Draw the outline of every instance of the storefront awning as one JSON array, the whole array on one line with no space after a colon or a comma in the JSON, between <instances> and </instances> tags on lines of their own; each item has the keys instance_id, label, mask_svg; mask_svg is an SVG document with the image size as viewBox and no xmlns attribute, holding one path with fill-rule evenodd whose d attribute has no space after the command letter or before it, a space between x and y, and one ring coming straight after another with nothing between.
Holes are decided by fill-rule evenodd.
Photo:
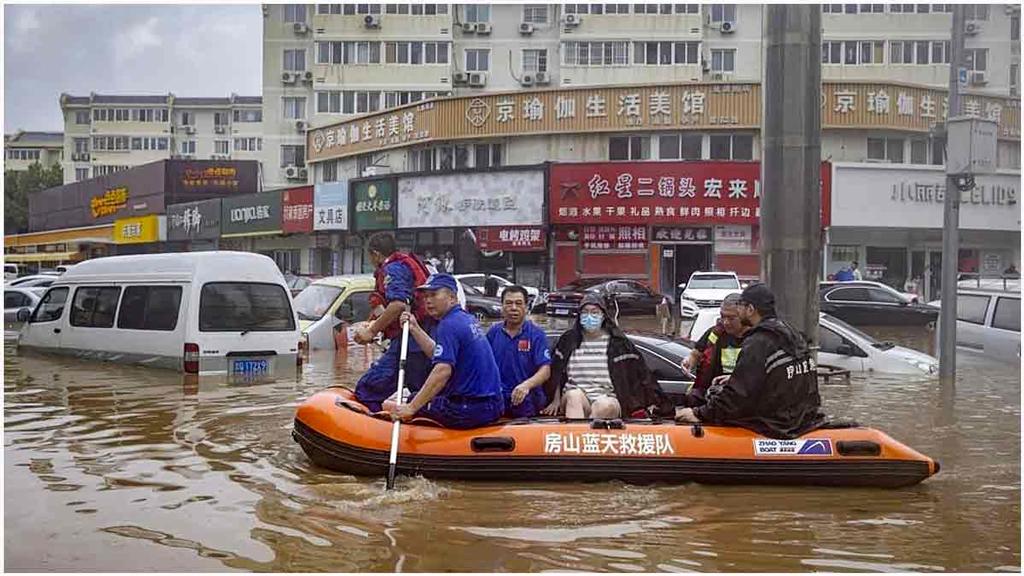
<instances>
[{"instance_id":1,"label":"storefront awning","mask_svg":"<svg viewBox=\"0 0 1024 576\"><path fill-rule=\"evenodd\" d=\"M82 256L82 252L47 252L29 253L5 254L3 258L5 262L19 263L20 262L68 261L77 260Z\"/></svg>"},{"instance_id":2,"label":"storefront awning","mask_svg":"<svg viewBox=\"0 0 1024 576\"><path fill-rule=\"evenodd\" d=\"M92 243L113 244L113 223L105 225L64 229L4 236L4 247L21 246L34 246L48 244L69 243L73 242L84 243Z\"/></svg>"}]
</instances>

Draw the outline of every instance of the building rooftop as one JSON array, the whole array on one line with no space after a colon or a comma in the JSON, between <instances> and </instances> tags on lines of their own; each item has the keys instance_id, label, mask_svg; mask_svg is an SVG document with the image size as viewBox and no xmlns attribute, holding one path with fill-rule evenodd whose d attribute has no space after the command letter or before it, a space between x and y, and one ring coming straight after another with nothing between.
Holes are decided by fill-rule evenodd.
<instances>
[{"instance_id":1,"label":"building rooftop","mask_svg":"<svg viewBox=\"0 0 1024 576\"><path fill-rule=\"evenodd\" d=\"M50 132L24 131L18 130L13 134L5 135L5 145L20 144L18 145L44 144L63 145L63 132Z\"/></svg>"},{"instance_id":2,"label":"building rooftop","mask_svg":"<svg viewBox=\"0 0 1024 576\"><path fill-rule=\"evenodd\" d=\"M172 97L175 106L223 106L228 107L232 105L262 105L262 96L239 96L234 94L230 97L175 97L173 93L162 95L122 95L98 94L94 93L88 96L74 96L67 94L62 94L62 105L73 105L122 104L168 104Z\"/></svg>"}]
</instances>

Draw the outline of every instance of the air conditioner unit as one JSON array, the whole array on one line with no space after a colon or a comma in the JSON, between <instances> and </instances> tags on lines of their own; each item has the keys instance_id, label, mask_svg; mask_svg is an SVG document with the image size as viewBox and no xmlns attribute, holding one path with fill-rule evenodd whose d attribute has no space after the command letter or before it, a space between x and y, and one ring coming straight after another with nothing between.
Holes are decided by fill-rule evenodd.
<instances>
[{"instance_id":1,"label":"air conditioner unit","mask_svg":"<svg viewBox=\"0 0 1024 576\"><path fill-rule=\"evenodd\" d=\"M538 72L534 74L534 80L535 84L542 85L546 85L550 83L550 75L546 72Z\"/></svg>"},{"instance_id":2,"label":"air conditioner unit","mask_svg":"<svg viewBox=\"0 0 1024 576\"><path fill-rule=\"evenodd\" d=\"M306 167L302 167L298 169L298 178L302 179L304 180L308 178L308 171Z\"/></svg>"},{"instance_id":3,"label":"air conditioner unit","mask_svg":"<svg viewBox=\"0 0 1024 576\"><path fill-rule=\"evenodd\" d=\"M184 132L187 134L195 134L196 130L195 126L188 125L190 126L184 126Z\"/></svg>"},{"instance_id":4,"label":"air conditioner unit","mask_svg":"<svg viewBox=\"0 0 1024 576\"><path fill-rule=\"evenodd\" d=\"M292 72L288 71L282 72L281 79L282 83L287 84L291 84L295 83L296 79L296 75Z\"/></svg>"},{"instance_id":5,"label":"air conditioner unit","mask_svg":"<svg viewBox=\"0 0 1024 576\"><path fill-rule=\"evenodd\" d=\"M297 120L295 124L296 131L303 132L306 130L307 126L307 122L303 120Z\"/></svg>"},{"instance_id":6,"label":"air conditioner unit","mask_svg":"<svg viewBox=\"0 0 1024 576\"><path fill-rule=\"evenodd\" d=\"M487 35L491 33L492 27L490 23L480 22L482 23L476 23L475 30L477 34L483 35Z\"/></svg>"},{"instance_id":7,"label":"air conditioner unit","mask_svg":"<svg viewBox=\"0 0 1024 576\"><path fill-rule=\"evenodd\" d=\"M981 30L981 25L977 22L971 21L965 22L964 31L965 35L972 36L977 35Z\"/></svg>"},{"instance_id":8,"label":"air conditioner unit","mask_svg":"<svg viewBox=\"0 0 1024 576\"><path fill-rule=\"evenodd\" d=\"M461 29L464 34L468 34L475 33L476 29L476 23L470 22L466 22L461 24Z\"/></svg>"},{"instance_id":9,"label":"air conditioner unit","mask_svg":"<svg viewBox=\"0 0 1024 576\"><path fill-rule=\"evenodd\" d=\"M374 14L367 14L364 18L364 26L371 29L380 28L381 22L380 15Z\"/></svg>"},{"instance_id":10,"label":"air conditioner unit","mask_svg":"<svg viewBox=\"0 0 1024 576\"><path fill-rule=\"evenodd\" d=\"M469 74L462 72L455 72L453 75L453 85L461 85L469 83Z\"/></svg>"},{"instance_id":11,"label":"air conditioner unit","mask_svg":"<svg viewBox=\"0 0 1024 576\"><path fill-rule=\"evenodd\" d=\"M307 24L302 22L297 22L293 24L293 30L295 34L299 34L301 35L309 33L309 28Z\"/></svg>"},{"instance_id":12,"label":"air conditioner unit","mask_svg":"<svg viewBox=\"0 0 1024 576\"><path fill-rule=\"evenodd\" d=\"M534 31L534 27L532 23L522 22L519 26L519 33L523 35L531 35Z\"/></svg>"},{"instance_id":13,"label":"air conditioner unit","mask_svg":"<svg viewBox=\"0 0 1024 576\"><path fill-rule=\"evenodd\" d=\"M567 27L575 27L580 25L582 21L581 15L576 14L565 14L563 17L563 24Z\"/></svg>"},{"instance_id":14,"label":"air conditioner unit","mask_svg":"<svg viewBox=\"0 0 1024 576\"><path fill-rule=\"evenodd\" d=\"M976 86L985 85L988 83L985 71L971 71L969 77L969 83Z\"/></svg>"},{"instance_id":15,"label":"air conditioner unit","mask_svg":"<svg viewBox=\"0 0 1024 576\"><path fill-rule=\"evenodd\" d=\"M720 32L724 34L730 34L735 32L736 27L736 23L732 21L722 21L720 27Z\"/></svg>"},{"instance_id":16,"label":"air conditioner unit","mask_svg":"<svg viewBox=\"0 0 1024 576\"><path fill-rule=\"evenodd\" d=\"M311 83L313 80L313 72L311 71L305 71L303 74L303 81L306 82Z\"/></svg>"},{"instance_id":17,"label":"air conditioner unit","mask_svg":"<svg viewBox=\"0 0 1024 576\"><path fill-rule=\"evenodd\" d=\"M482 87L486 85L487 78L487 74L484 72L473 72L469 74L469 78L468 82L471 87Z\"/></svg>"},{"instance_id":18,"label":"air conditioner unit","mask_svg":"<svg viewBox=\"0 0 1024 576\"><path fill-rule=\"evenodd\" d=\"M216 125L214 129L215 133L220 134L224 134L226 131L226 127L222 125Z\"/></svg>"},{"instance_id":19,"label":"air conditioner unit","mask_svg":"<svg viewBox=\"0 0 1024 576\"><path fill-rule=\"evenodd\" d=\"M522 86L532 86L535 82L535 76L532 74L524 74L519 81Z\"/></svg>"},{"instance_id":20,"label":"air conditioner unit","mask_svg":"<svg viewBox=\"0 0 1024 576\"><path fill-rule=\"evenodd\" d=\"M285 177L289 179L293 179L298 177L299 172L299 168L294 165L288 165L285 169Z\"/></svg>"}]
</instances>

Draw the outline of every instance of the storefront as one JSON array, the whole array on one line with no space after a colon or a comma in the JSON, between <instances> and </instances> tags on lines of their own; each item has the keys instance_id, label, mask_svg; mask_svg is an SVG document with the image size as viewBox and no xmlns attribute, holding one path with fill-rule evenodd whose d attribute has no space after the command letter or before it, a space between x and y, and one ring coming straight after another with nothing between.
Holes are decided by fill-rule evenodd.
<instances>
[{"instance_id":1,"label":"storefront","mask_svg":"<svg viewBox=\"0 0 1024 576\"><path fill-rule=\"evenodd\" d=\"M320 255L319 270L313 273L325 275L332 275L362 273L361 248L349 246L343 239L349 229L349 185L348 181L315 184L314 191L312 225L314 232L314 240L318 255ZM326 252L328 256L322 256Z\"/></svg>"},{"instance_id":2,"label":"storefront","mask_svg":"<svg viewBox=\"0 0 1024 576\"><path fill-rule=\"evenodd\" d=\"M381 231L395 231L397 226L396 211L397 206L396 195L396 180L392 178L353 180L349 190L349 212L351 216L351 232L344 239L343 265L346 273L372 273L373 267L365 252L365 242L373 233ZM412 250L415 244L403 242L403 238L396 234L396 239L400 250Z\"/></svg>"},{"instance_id":3,"label":"storefront","mask_svg":"<svg viewBox=\"0 0 1024 576\"><path fill-rule=\"evenodd\" d=\"M113 231L113 236L118 255L131 254L141 254L160 253L164 251L160 243L167 240L166 219L164 215L146 215L119 219L114 222Z\"/></svg>"},{"instance_id":4,"label":"storefront","mask_svg":"<svg viewBox=\"0 0 1024 576\"><path fill-rule=\"evenodd\" d=\"M545 170L532 166L515 169L450 173L439 175L410 175L398 177L398 232L399 244L412 249L425 258L434 257L443 269L456 273L482 272L499 274L514 281L534 286L547 286L546 235L543 229L544 223Z\"/></svg>"},{"instance_id":5,"label":"storefront","mask_svg":"<svg viewBox=\"0 0 1024 576\"><path fill-rule=\"evenodd\" d=\"M832 221L826 236L824 273L827 277L857 261L865 279L881 281L903 291L913 292L928 300L938 298L941 278L943 206L946 191L944 170L928 167L899 166L895 167L870 164L836 163L833 170ZM1001 172L994 175L976 177L975 189L961 193L959 271L998 276L1011 265L1020 268L1020 174L1016 172Z\"/></svg>"},{"instance_id":6,"label":"storefront","mask_svg":"<svg viewBox=\"0 0 1024 576\"><path fill-rule=\"evenodd\" d=\"M281 270L298 272L301 264L298 247L281 248L282 218L282 193L278 191L223 198L221 205L221 249L249 251L261 253L274 258Z\"/></svg>"},{"instance_id":7,"label":"storefront","mask_svg":"<svg viewBox=\"0 0 1024 576\"><path fill-rule=\"evenodd\" d=\"M110 255L114 250L113 223L103 225L5 236L4 241L4 261L10 263L16 263L27 272L34 273L42 269L53 269L58 265L75 263L88 258Z\"/></svg>"},{"instance_id":8,"label":"storefront","mask_svg":"<svg viewBox=\"0 0 1024 576\"><path fill-rule=\"evenodd\" d=\"M207 200L171 205L167 207L167 232L168 250L173 251L190 251L217 250L221 227L221 202L219 198Z\"/></svg>"}]
</instances>

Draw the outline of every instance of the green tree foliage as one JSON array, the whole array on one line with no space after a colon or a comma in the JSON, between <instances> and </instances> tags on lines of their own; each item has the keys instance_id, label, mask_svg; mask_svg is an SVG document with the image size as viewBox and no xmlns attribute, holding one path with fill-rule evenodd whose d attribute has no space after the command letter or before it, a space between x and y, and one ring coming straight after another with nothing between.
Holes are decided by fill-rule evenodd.
<instances>
[{"instance_id":1,"label":"green tree foliage","mask_svg":"<svg viewBox=\"0 0 1024 576\"><path fill-rule=\"evenodd\" d=\"M28 201L29 195L53 187L63 185L63 172L60 164L55 164L49 167L44 167L37 161L24 171L5 170L4 203L4 230L5 234L19 233L28 231L29 208Z\"/></svg>"}]
</instances>

